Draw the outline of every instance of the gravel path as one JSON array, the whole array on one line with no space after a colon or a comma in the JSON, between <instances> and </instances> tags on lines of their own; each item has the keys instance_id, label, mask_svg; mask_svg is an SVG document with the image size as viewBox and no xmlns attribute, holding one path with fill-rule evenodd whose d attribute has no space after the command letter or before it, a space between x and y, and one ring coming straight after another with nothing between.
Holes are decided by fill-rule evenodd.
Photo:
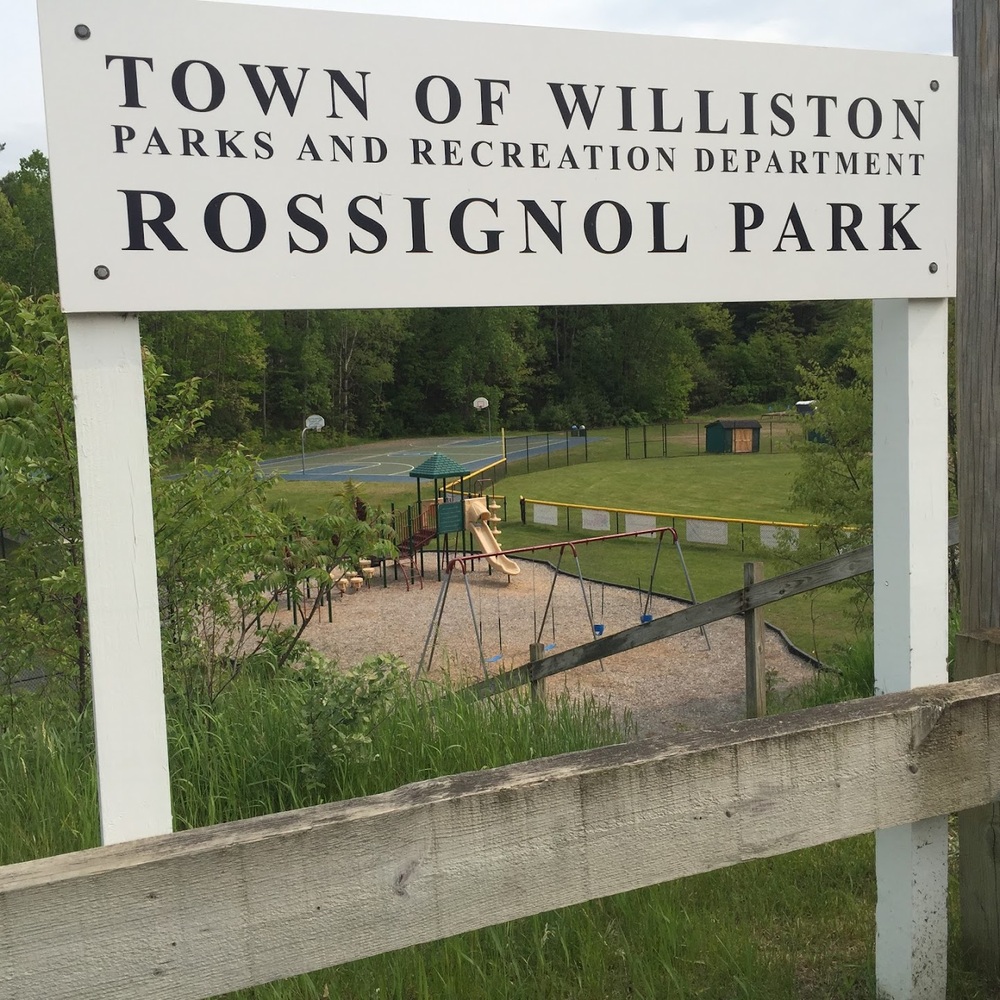
<instances>
[{"instance_id":1,"label":"gravel path","mask_svg":"<svg viewBox=\"0 0 1000 1000\"><path fill-rule=\"evenodd\" d=\"M591 695L618 711L630 710L641 737L720 725L745 717L744 629L742 619L735 617L706 626L711 649L696 629L548 679L548 694ZM536 621L540 623L554 573L549 566L522 561L522 574L509 578L480 571L468 575L469 591L457 573L446 598L430 675L470 681L483 677L475 635L481 629L483 647L490 673L526 663ZM392 652L417 669L442 584L428 580L407 590L401 578L385 589L377 576L370 587L334 599L332 624L324 607L317 614L304 635L314 647L341 664L354 664L378 652ZM554 628L550 617L541 640L560 651L591 639L584 591L607 635L638 623L644 597L630 589L587 583L584 589L576 577L560 573L553 592ZM779 636L767 629L765 654L772 685L779 690L806 682L816 675L813 666L789 652ZM649 610L656 618L680 609L685 605L654 595Z\"/></svg>"}]
</instances>

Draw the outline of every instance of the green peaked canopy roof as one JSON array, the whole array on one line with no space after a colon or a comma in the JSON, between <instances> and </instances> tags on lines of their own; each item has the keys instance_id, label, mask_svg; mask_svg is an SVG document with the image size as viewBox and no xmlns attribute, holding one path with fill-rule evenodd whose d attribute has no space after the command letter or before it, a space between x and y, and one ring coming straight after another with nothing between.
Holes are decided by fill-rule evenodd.
<instances>
[{"instance_id":1,"label":"green peaked canopy roof","mask_svg":"<svg viewBox=\"0 0 1000 1000\"><path fill-rule=\"evenodd\" d=\"M409 472L409 477L433 479L453 477L466 477L469 471L447 456L436 453Z\"/></svg>"}]
</instances>

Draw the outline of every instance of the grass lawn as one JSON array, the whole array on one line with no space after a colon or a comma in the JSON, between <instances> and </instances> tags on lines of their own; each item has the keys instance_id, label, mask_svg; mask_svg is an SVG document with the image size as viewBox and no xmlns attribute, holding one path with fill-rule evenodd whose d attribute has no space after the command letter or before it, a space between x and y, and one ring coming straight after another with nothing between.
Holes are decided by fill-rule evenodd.
<instances>
[{"instance_id":1,"label":"grass lawn","mask_svg":"<svg viewBox=\"0 0 1000 1000\"><path fill-rule=\"evenodd\" d=\"M679 514L809 523L810 512L791 507L788 500L799 457L792 452L776 454L736 455L706 455L667 459L597 462L550 469L505 479L496 488L507 497L508 523L504 525L503 545L509 548L586 535L579 527L579 514L571 519L571 529L519 524L517 497L524 496L533 499ZM772 605L767 611L767 620L784 629L798 646L823 658L855 636L850 602L844 589L826 588ZM741 588L745 561L763 560L765 574L776 575L791 568L773 552L761 549L751 528L743 538L737 525L730 525L730 545L720 546L685 543L682 522L677 522L685 558L698 599L703 600ZM648 586L655 548L646 541L605 542L581 549L581 566L586 577L619 584ZM686 597L687 585L674 551L662 552L653 589Z\"/></svg>"},{"instance_id":2,"label":"grass lawn","mask_svg":"<svg viewBox=\"0 0 1000 1000\"><path fill-rule=\"evenodd\" d=\"M673 459L615 460L559 467L507 478L497 485L497 490L512 499L520 496L576 503L592 503L626 509L761 520L809 521L809 512L791 507L788 498L799 458L794 452L777 454L688 456Z\"/></svg>"},{"instance_id":3,"label":"grass lawn","mask_svg":"<svg viewBox=\"0 0 1000 1000\"><path fill-rule=\"evenodd\" d=\"M291 509L307 517L315 517L325 510L330 499L342 491L344 484L340 482L295 482L276 479L270 496L275 500L287 503ZM367 502L373 505L388 508L391 503L403 508L416 501L416 489L415 480L408 480L399 485L392 483L357 483L358 488Z\"/></svg>"}]
</instances>

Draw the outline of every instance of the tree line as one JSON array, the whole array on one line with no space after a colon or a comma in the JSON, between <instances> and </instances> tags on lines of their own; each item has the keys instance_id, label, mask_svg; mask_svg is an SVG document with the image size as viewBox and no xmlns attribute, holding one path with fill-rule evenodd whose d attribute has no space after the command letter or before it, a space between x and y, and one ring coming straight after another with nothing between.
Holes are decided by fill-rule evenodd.
<instances>
[{"instance_id":1,"label":"tree line","mask_svg":"<svg viewBox=\"0 0 1000 1000\"><path fill-rule=\"evenodd\" d=\"M858 325L868 322L866 304L805 302L363 310L294 310L269 312L155 313L141 316L142 340L174 379L199 379L199 397L215 402L204 421L201 436L255 447L301 428L306 415L318 412L341 438L444 434L484 430L485 416L473 410L471 401L481 395L490 401L492 421L516 430L560 429L576 422L596 426L674 421L715 406L749 404L780 409L796 398L802 366L832 366L853 341ZM0 279L30 297L58 291L48 163L38 150L0 180Z\"/></svg>"}]
</instances>

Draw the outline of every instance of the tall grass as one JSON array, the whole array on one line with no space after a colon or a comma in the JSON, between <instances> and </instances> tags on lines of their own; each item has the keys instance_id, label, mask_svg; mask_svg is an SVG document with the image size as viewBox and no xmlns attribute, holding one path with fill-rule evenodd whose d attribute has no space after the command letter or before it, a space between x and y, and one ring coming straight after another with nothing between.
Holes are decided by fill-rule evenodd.
<instances>
[{"instance_id":1,"label":"tall grass","mask_svg":"<svg viewBox=\"0 0 1000 1000\"><path fill-rule=\"evenodd\" d=\"M0 865L69 852L99 844L100 838L92 718L75 716L68 711L56 714L56 722L51 717L52 702L30 694L19 704L18 725L0 731Z\"/></svg>"},{"instance_id":2,"label":"tall grass","mask_svg":"<svg viewBox=\"0 0 1000 1000\"><path fill-rule=\"evenodd\" d=\"M547 707L523 689L486 702L469 703L444 686L411 685L394 660L380 658L344 674L316 667L265 681L247 677L232 686L212 705L190 704L178 697L168 698L168 738L176 829L199 827L390 790L408 782L619 742L628 736L609 711L591 702L572 704L564 699ZM84 849L100 843L93 718L73 716L42 696L28 696L21 701L17 724L0 731L0 865Z\"/></svg>"},{"instance_id":3,"label":"tall grass","mask_svg":"<svg viewBox=\"0 0 1000 1000\"><path fill-rule=\"evenodd\" d=\"M872 697L875 693L874 672L874 634L870 631L862 631L850 643L838 645L826 663L829 669L819 672L811 682L788 692L778 704L781 710L813 706L841 701Z\"/></svg>"}]
</instances>

